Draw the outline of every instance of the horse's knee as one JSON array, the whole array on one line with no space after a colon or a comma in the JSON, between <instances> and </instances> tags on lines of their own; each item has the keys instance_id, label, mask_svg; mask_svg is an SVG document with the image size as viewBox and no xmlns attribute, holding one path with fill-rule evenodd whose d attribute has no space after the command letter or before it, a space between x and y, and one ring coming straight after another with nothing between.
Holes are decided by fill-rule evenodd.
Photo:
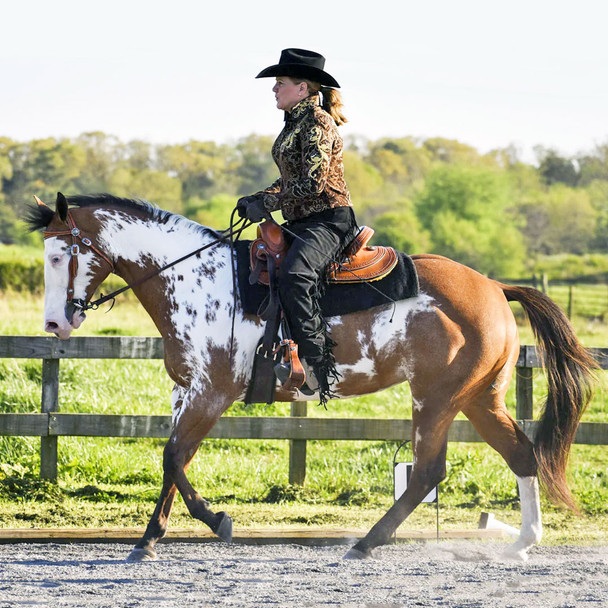
<instances>
[{"instance_id":1,"label":"horse's knee","mask_svg":"<svg viewBox=\"0 0 608 608\"><path fill-rule=\"evenodd\" d=\"M173 442L169 441L165 446L163 453L163 473L172 477L181 470L183 469L185 463L182 451L178 449Z\"/></svg>"}]
</instances>

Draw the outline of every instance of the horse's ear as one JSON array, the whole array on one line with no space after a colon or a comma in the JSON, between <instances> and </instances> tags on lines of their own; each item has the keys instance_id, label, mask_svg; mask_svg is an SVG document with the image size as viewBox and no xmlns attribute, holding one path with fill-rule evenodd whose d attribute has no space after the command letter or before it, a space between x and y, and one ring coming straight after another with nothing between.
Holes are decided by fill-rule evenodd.
<instances>
[{"instance_id":1,"label":"horse's ear","mask_svg":"<svg viewBox=\"0 0 608 608\"><path fill-rule=\"evenodd\" d=\"M38 196L34 195L34 198L38 206L47 207L48 207Z\"/></svg>"},{"instance_id":2,"label":"horse's ear","mask_svg":"<svg viewBox=\"0 0 608 608\"><path fill-rule=\"evenodd\" d=\"M60 219L64 222L66 221L68 213L68 202L65 196L60 192L58 192L56 202L56 212L59 216Z\"/></svg>"}]
</instances>

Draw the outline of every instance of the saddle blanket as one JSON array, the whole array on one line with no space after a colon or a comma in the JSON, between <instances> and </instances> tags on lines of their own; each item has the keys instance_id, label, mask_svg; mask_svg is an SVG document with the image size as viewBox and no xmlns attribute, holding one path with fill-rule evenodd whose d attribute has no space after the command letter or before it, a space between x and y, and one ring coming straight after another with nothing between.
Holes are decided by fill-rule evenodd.
<instances>
[{"instance_id":1,"label":"saddle blanket","mask_svg":"<svg viewBox=\"0 0 608 608\"><path fill-rule=\"evenodd\" d=\"M418 276L412 259L404 253L398 253L398 262L395 268L384 278L368 284L364 283L326 284L324 293L321 299L321 307L323 316L327 318L360 311L388 304L393 300L401 300L417 296L419 289ZM241 301L246 314L257 314L261 304L268 293L268 287L260 284L249 285L249 248L251 241L237 241L236 245L238 286Z\"/></svg>"}]
</instances>

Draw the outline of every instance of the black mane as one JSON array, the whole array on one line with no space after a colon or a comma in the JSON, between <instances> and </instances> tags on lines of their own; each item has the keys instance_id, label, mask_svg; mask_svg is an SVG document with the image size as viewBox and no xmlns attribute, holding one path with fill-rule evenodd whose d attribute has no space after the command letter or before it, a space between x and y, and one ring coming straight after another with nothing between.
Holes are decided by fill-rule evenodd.
<instances>
[{"instance_id":1,"label":"black mane","mask_svg":"<svg viewBox=\"0 0 608 608\"><path fill-rule=\"evenodd\" d=\"M48 206L35 204L37 205L28 205L26 214L24 220L27 225L30 232L47 228L55 214L55 212Z\"/></svg>"},{"instance_id":2,"label":"black mane","mask_svg":"<svg viewBox=\"0 0 608 608\"><path fill-rule=\"evenodd\" d=\"M177 221L184 220L182 216L161 209L149 202L142 199L131 199L118 197L107 193L85 195L77 195L66 197L69 205L73 207L109 207L142 213L151 219L165 224L171 220ZM53 209L44 205L29 205L25 220L31 232L47 228L56 213ZM201 229L213 233L214 231L201 226Z\"/></svg>"}]
</instances>

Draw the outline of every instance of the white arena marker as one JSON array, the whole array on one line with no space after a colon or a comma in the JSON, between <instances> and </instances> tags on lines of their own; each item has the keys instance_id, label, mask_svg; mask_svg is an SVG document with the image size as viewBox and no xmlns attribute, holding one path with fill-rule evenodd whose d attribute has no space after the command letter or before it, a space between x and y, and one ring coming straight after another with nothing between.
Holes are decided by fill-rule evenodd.
<instances>
[{"instance_id":1,"label":"white arena marker","mask_svg":"<svg viewBox=\"0 0 608 608\"><path fill-rule=\"evenodd\" d=\"M502 530L511 536L515 537L519 537L520 533L519 529L515 528L496 519L494 515L490 513L482 512L480 517L478 529L489 529Z\"/></svg>"},{"instance_id":2,"label":"white arena marker","mask_svg":"<svg viewBox=\"0 0 608 608\"><path fill-rule=\"evenodd\" d=\"M394 465L394 496L395 502L404 493L407 487L413 466L413 462L396 462ZM437 499L437 487L434 487L421 502L424 503L434 503Z\"/></svg>"}]
</instances>

